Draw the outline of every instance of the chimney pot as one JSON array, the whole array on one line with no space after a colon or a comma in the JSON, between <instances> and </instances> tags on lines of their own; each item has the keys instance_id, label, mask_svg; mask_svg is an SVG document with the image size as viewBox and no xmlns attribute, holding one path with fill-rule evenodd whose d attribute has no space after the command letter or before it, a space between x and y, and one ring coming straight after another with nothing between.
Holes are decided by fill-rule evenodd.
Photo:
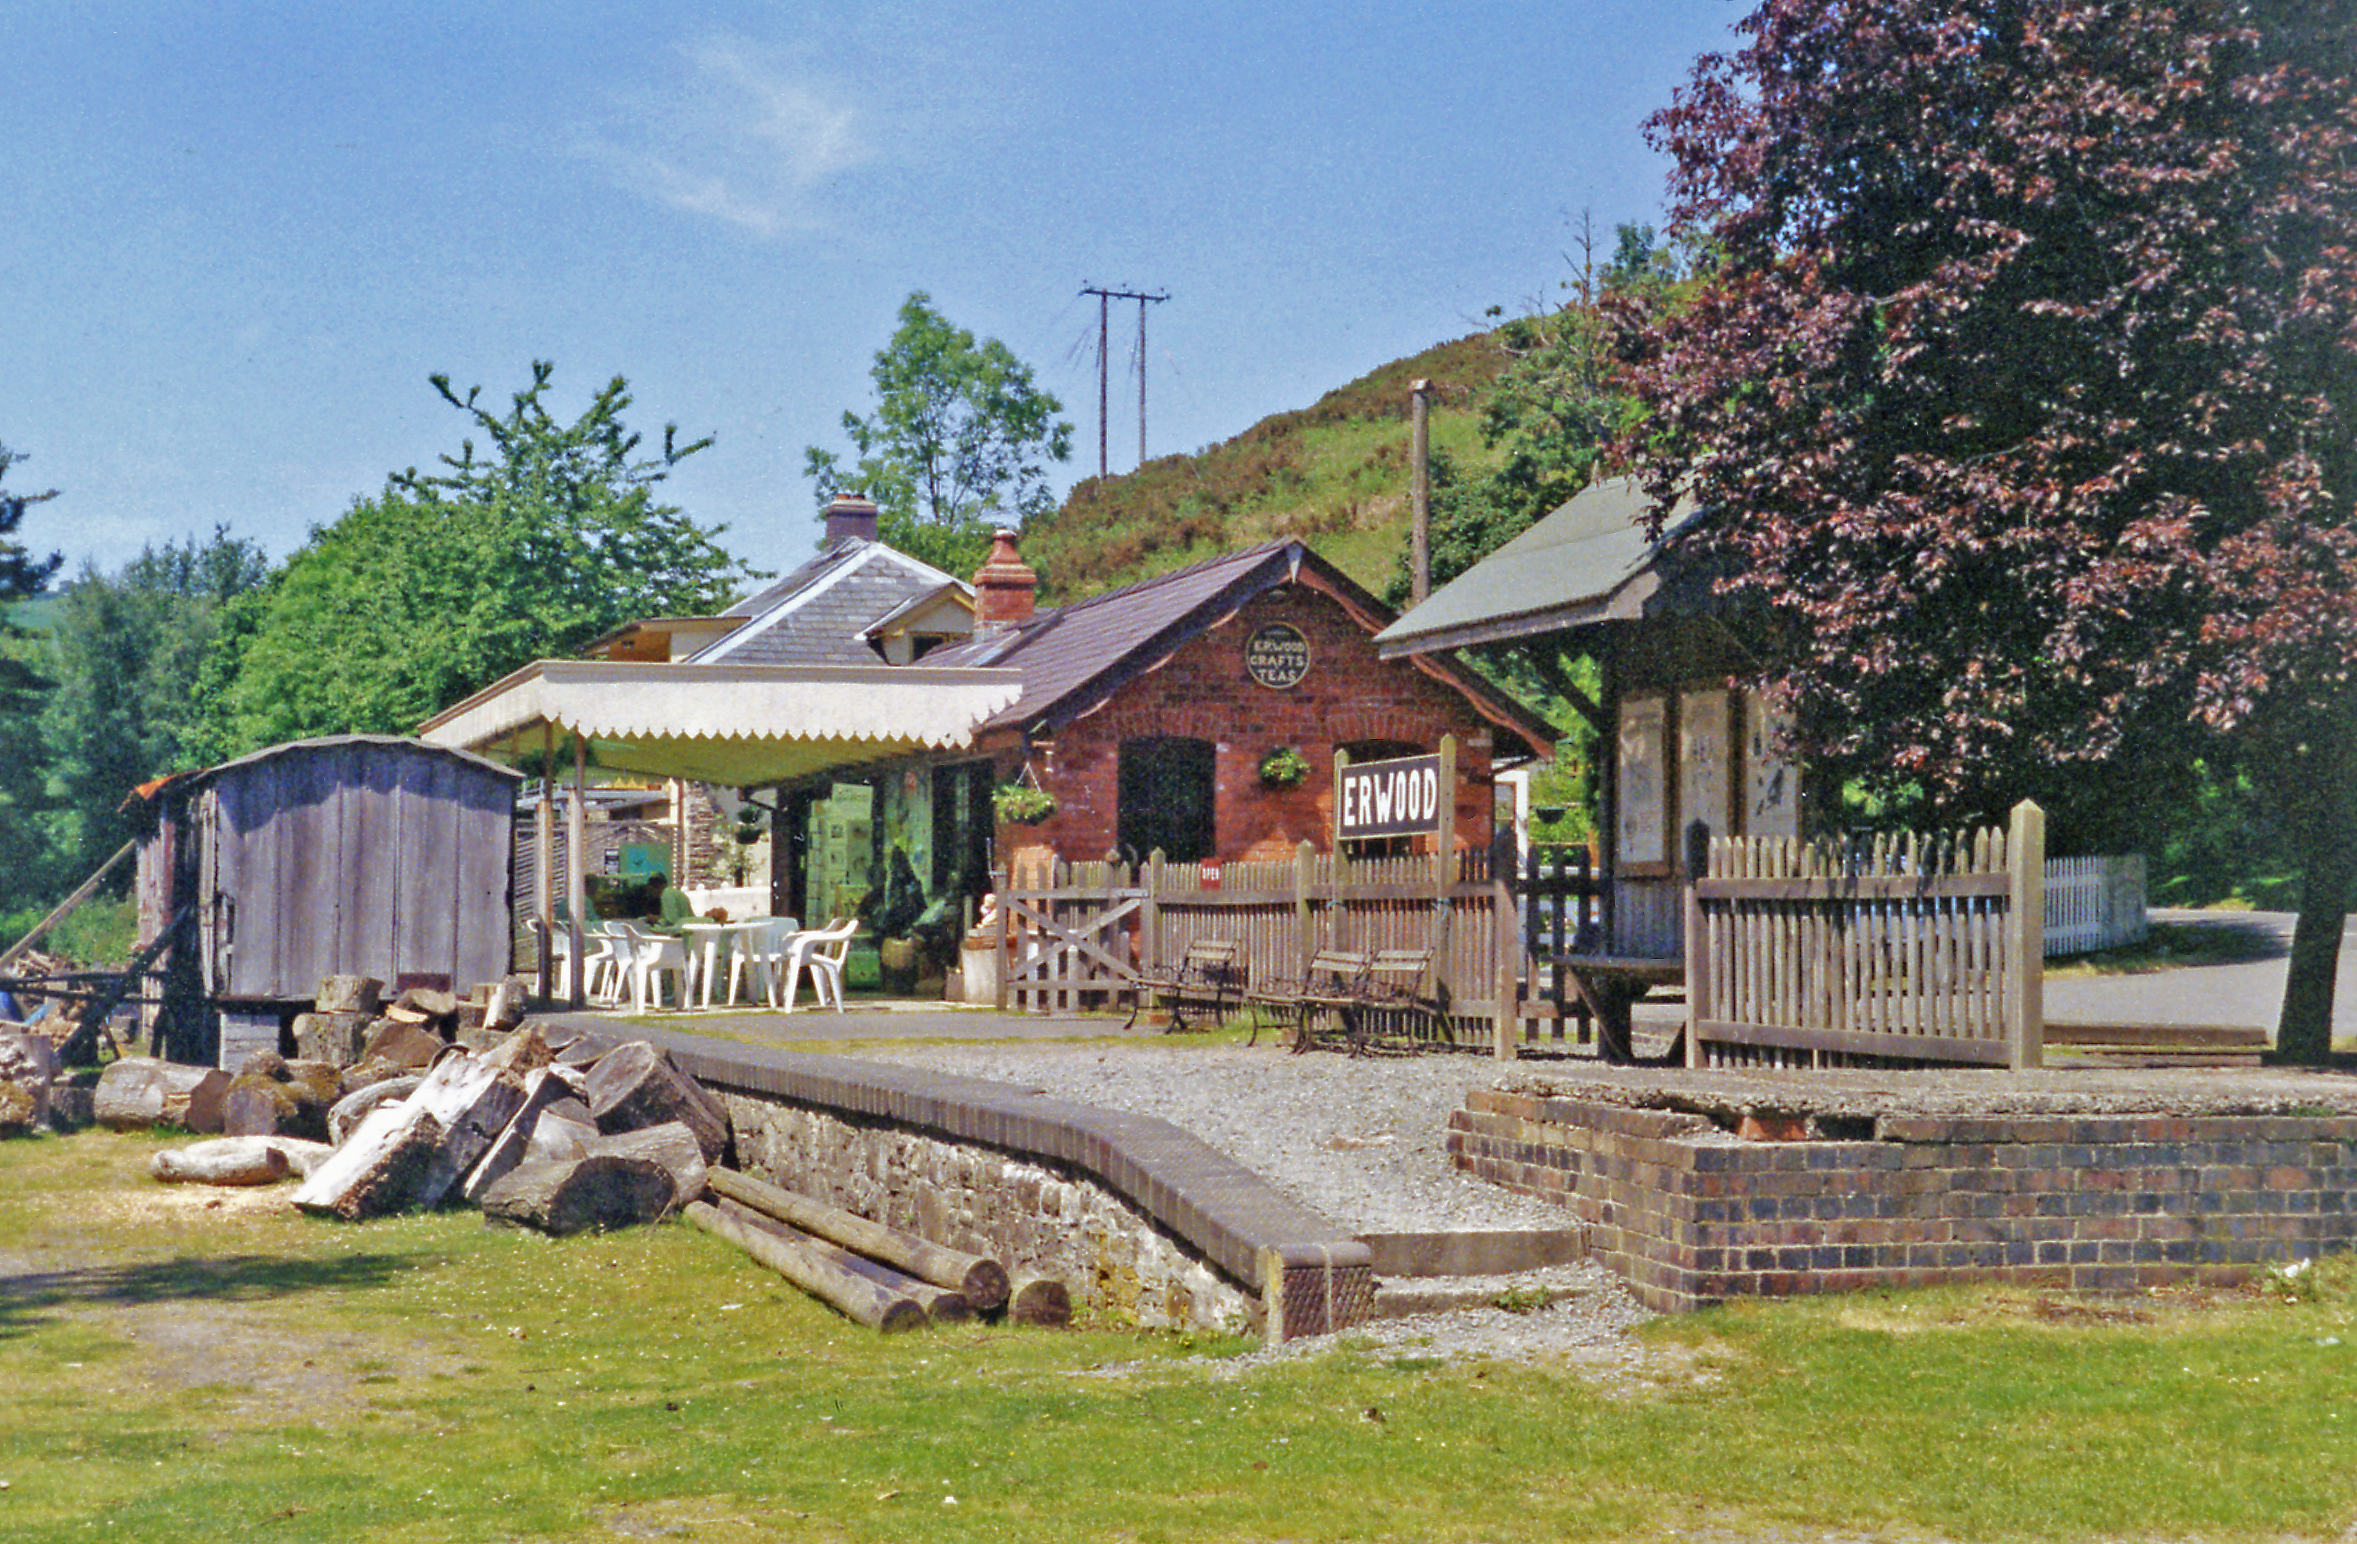
<instances>
[{"instance_id":1,"label":"chimney pot","mask_svg":"<svg viewBox=\"0 0 2357 1544\"><path fill-rule=\"evenodd\" d=\"M977 631L1020 623L1031 618L1035 610L1038 576L1017 554L1017 531L1002 527L994 532L991 553L974 577Z\"/></svg>"},{"instance_id":2,"label":"chimney pot","mask_svg":"<svg viewBox=\"0 0 2357 1544\"><path fill-rule=\"evenodd\" d=\"M824 546L831 548L844 540L852 538L872 542L879 540L879 507L863 495L845 492L836 496L826 508Z\"/></svg>"}]
</instances>

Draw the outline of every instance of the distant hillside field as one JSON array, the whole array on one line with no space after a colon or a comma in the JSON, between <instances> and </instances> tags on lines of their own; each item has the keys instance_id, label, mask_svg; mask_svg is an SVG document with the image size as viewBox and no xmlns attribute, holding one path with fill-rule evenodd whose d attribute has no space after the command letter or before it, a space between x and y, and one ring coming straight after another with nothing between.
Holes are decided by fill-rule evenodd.
<instances>
[{"instance_id":1,"label":"distant hillside field","mask_svg":"<svg viewBox=\"0 0 2357 1544\"><path fill-rule=\"evenodd\" d=\"M1041 573L1044 598L1059 602L1084 597L1273 537L1298 537L1370 591L1381 592L1400 562L1410 527L1411 382L1422 377L1433 383L1430 435L1435 452L1445 451L1463 472L1478 473L1494 459L1481 443L1478 414L1489 387L1510 361L1496 335L1484 332L1448 342L1380 368L1301 409L1271 416L1240 434L1196 453L1158 458L1129 474L1079 483L1059 509L1026 524L1023 555Z\"/></svg>"}]
</instances>

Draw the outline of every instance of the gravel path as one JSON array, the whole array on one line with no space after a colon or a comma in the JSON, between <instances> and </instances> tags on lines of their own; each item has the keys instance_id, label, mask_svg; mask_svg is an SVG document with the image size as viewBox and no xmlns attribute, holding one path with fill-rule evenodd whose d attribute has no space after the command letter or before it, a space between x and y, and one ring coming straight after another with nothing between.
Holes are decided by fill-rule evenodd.
<instances>
[{"instance_id":1,"label":"gravel path","mask_svg":"<svg viewBox=\"0 0 2357 1544\"><path fill-rule=\"evenodd\" d=\"M1472 1057L1350 1059L1327 1055L1298 1056L1267 1048L1127 1046L1116 1049L1002 1042L862 1048L863 1057L990 1079L1105 1108L1155 1116L1188 1131L1343 1227L1346 1233L1562 1228L1572 1221L1562 1208L1499 1189L1453 1169L1445 1153L1446 1123L1469 1087L1489 1087L1498 1079L1497 1064ZM1480 1308L1386 1320L1341 1338L1379 1353L1451 1361L1487 1358L1555 1362L1614 1383L1638 1372L1646 1356L1627 1330L1649 1316L1603 1266L1588 1264L1466 1284L1529 1300L1534 1288L1555 1300L1536 1312ZM1332 1348L1332 1339L1268 1348L1220 1365L1236 1370Z\"/></svg>"}]
</instances>

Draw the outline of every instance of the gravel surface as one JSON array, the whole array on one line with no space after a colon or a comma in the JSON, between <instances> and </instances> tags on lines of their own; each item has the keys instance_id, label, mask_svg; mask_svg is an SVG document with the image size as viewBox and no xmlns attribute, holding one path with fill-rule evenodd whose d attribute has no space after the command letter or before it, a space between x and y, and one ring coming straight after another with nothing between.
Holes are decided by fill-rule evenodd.
<instances>
[{"instance_id":1,"label":"gravel surface","mask_svg":"<svg viewBox=\"0 0 2357 1544\"><path fill-rule=\"evenodd\" d=\"M1073 1047L1012 1042L865 1048L864 1057L999 1081L1061 1098L1157 1117L1188 1131L1338 1224L1345 1233L1558 1229L1572 1224L1563 1208L1505 1191L1459 1172L1446 1160L1446 1122L1469 1088L1496 1084L1498 1064L1470 1057L1352 1059L1257 1048ZM1627 1330L1649 1316L1603 1266L1585 1263L1508 1278L1415 1282L1417 1287L1455 1287L1485 1299L1550 1300L1546 1306L1515 1313L1487 1306L1383 1320L1343 1336L1297 1341L1216 1364L1238 1370L1347 1345L1397 1357L1550 1361L1614 1383L1636 1371L1646 1356Z\"/></svg>"}]
</instances>

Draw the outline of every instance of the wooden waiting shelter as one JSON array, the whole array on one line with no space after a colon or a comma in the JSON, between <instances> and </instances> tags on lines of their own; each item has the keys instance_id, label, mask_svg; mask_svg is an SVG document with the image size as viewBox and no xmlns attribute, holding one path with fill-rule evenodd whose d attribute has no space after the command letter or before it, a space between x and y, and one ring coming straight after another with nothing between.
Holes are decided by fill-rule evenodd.
<instances>
[{"instance_id":1,"label":"wooden waiting shelter","mask_svg":"<svg viewBox=\"0 0 2357 1544\"><path fill-rule=\"evenodd\" d=\"M545 660L524 668L425 723L420 738L508 763L538 764L552 773L542 781L541 841L554 839L554 783L569 761L574 789L567 825L574 958L579 958L578 926L589 910L581 890L584 792L589 768L685 779L738 788L769 787L821 770L968 745L976 725L1014 700L1020 686L1013 672L980 668L905 666L712 664L661 661ZM533 908L544 927L554 926L555 900L544 877ZM536 871L545 877L554 869L545 851Z\"/></svg>"},{"instance_id":2,"label":"wooden waiting shelter","mask_svg":"<svg viewBox=\"0 0 2357 1544\"><path fill-rule=\"evenodd\" d=\"M1614 1018L1633 991L1681 979L1689 845L1697 822L1711 836L1789 836L1799 833L1805 789L1796 769L1779 753L1777 713L1771 704L1728 683L1753 665L1740 632L1720 608L1707 575L1679 556L1676 537L1696 516L1690 507L1679 508L1659 542L1644 530L1645 495L1633 480L1616 478L1585 490L1401 617L1374 640L1384 659L1475 650L1512 653L1594 725L1602 752L1598 768L1600 911L1572 983ZM1570 677L1565 660L1583 653L1598 661L1600 692L1591 698Z\"/></svg>"}]
</instances>

